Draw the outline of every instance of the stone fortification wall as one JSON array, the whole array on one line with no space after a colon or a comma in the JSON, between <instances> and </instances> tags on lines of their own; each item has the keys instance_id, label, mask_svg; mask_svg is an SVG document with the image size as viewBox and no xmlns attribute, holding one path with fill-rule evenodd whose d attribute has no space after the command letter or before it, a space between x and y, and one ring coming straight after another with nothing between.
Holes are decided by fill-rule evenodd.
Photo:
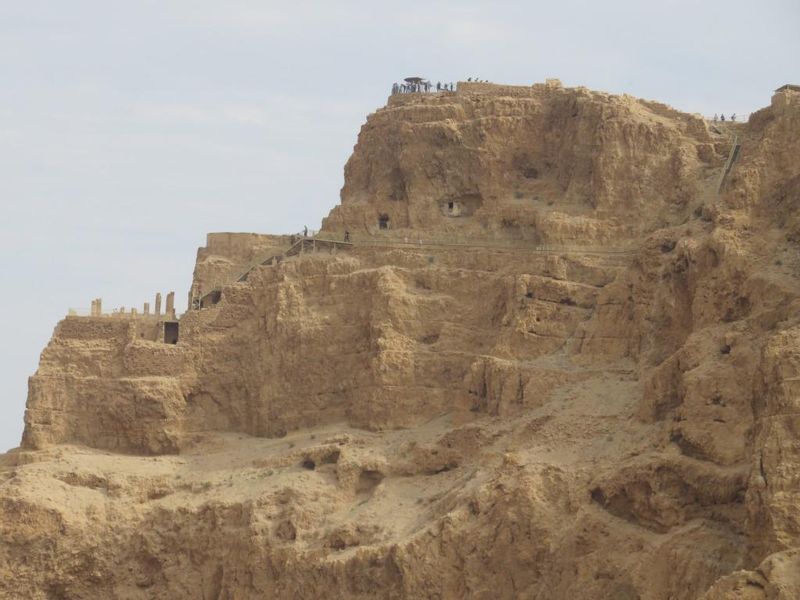
<instances>
[{"instance_id":1,"label":"stone fortification wall","mask_svg":"<svg viewBox=\"0 0 800 600\"><path fill-rule=\"evenodd\" d=\"M207 233L205 247L198 249L198 261L202 262L207 256L218 256L227 258L232 261L245 263L253 260L266 249L281 248L289 244L291 236L287 235L276 235L249 233L230 232Z\"/></svg>"},{"instance_id":2,"label":"stone fortification wall","mask_svg":"<svg viewBox=\"0 0 800 600\"><path fill-rule=\"evenodd\" d=\"M57 326L51 341L43 352L38 371L31 377L23 447L35 448L66 442L83 444L122 452L145 453L176 452L179 430L175 429L185 403L183 384L192 377L185 347L163 343L159 337L163 326L153 317L107 317L67 317Z\"/></svg>"},{"instance_id":3,"label":"stone fortification wall","mask_svg":"<svg viewBox=\"0 0 800 600\"><path fill-rule=\"evenodd\" d=\"M192 297L201 297L220 285L233 280L255 262L274 254L281 254L290 246L295 236L246 233L233 233L224 232L207 234L206 246L198 248L193 280L193 290L190 294L190 306Z\"/></svg>"}]
</instances>

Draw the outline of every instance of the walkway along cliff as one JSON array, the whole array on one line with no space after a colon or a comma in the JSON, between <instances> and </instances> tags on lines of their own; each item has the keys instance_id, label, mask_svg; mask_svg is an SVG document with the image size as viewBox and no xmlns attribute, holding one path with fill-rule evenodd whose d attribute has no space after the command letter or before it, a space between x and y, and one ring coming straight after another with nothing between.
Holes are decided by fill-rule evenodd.
<instances>
[{"instance_id":1,"label":"walkway along cliff","mask_svg":"<svg viewBox=\"0 0 800 600\"><path fill-rule=\"evenodd\" d=\"M149 314L107 316L96 301L90 316L67 316L57 327L30 382L22 448L0 457L0 596L12 598L317 598L756 599L800 597L800 312L800 93L787 86L746 123L718 124L648 101L549 82L528 87L461 82L455 91L397 94L366 120L346 169L340 203L309 237L212 232L198 252L188 312L169 320Z\"/></svg>"}]
</instances>

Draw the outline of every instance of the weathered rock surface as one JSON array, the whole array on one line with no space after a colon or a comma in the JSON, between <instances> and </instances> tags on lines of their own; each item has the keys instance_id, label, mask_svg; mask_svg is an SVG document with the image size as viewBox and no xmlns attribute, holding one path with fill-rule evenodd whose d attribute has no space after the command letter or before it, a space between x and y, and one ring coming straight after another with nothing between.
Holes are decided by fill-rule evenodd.
<instances>
[{"instance_id":1,"label":"weathered rock surface","mask_svg":"<svg viewBox=\"0 0 800 600\"><path fill-rule=\"evenodd\" d=\"M550 85L527 88L466 84L456 93L397 96L367 120L346 170L341 204L325 219L322 238L341 240L348 229L353 246L315 245L298 255L260 264L289 248L289 237L215 233L198 253L194 288L204 295L226 282L209 307L182 316L178 344L163 344L159 320L149 317L68 317L59 324L31 382L22 448L0 456L0 596L11 598L286 598L787 599L800 597L800 317L800 94L782 91L747 123L712 129L703 120L652 102ZM742 144L738 160L719 186L734 137Z\"/></svg>"}]
</instances>

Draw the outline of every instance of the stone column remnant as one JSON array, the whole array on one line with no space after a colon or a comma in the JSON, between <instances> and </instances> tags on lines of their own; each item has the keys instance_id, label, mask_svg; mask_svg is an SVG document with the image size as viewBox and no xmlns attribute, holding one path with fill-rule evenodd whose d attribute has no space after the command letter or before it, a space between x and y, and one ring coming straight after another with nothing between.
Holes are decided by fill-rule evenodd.
<instances>
[{"instance_id":1,"label":"stone column remnant","mask_svg":"<svg viewBox=\"0 0 800 600\"><path fill-rule=\"evenodd\" d=\"M102 316L102 299L98 297L95 301L96 305L97 316Z\"/></svg>"},{"instance_id":2,"label":"stone column remnant","mask_svg":"<svg viewBox=\"0 0 800 600\"><path fill-rule=\"evenodd\" d=\"M147 302L145 302L143 306L143 314L146 316L150 314L150 304Z\"/></svg>"},{"instance_id":3,"label":"stone column remnant","mask_svg":"<svg viewBox=\"0 0 800 600\"><path fill-rule=\"evenodd\" d=\"M95 317L93 316L97 316L96 311L96 299L93 299L91 302L90 316Z\"/></svg>"},{"instance_id":4,"label":"stone column remnant","mask_svg":"<svg viewBox=\"0 0 800 600\"><path fill-rule=\"evenodd\" d=\"M171 319L175 319L174 301L174 297L175 293L173 292L168 292L166 299L166 304L165 317Z\"/></svg>"},{"instance_id":5,"label":"stone column remnant","mask_svg":"<svg viewBox=\"0 0 800 600\"><path fill-rule=\"evenodd\" d=\"M160 316L161 312L161 294L157 292L155 299L155 316Z\"/></svg>"}]
</instances>

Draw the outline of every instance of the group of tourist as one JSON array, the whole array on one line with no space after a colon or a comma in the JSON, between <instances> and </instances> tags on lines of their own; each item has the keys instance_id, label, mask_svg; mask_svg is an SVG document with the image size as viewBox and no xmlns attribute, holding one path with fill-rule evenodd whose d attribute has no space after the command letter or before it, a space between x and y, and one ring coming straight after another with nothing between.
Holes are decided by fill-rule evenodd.
<instances>
[{"instance_id":1,"label":"group of tourist","mask_svg":"<svg viewBox=\"0 0 800 600\"><path fill-rule=\"evenodd\" d=\"M409 93L430 92L434 91L438 92L447 91L455 91L455 86L453 82L445 83L437 82L435 85L428 81L421 78L410 78L404 83L394 83L392 86L392 95ZM489 83L488 80L482 80L477 78L469 77L466 82L475 83Z\"/></svg>"},{"instance_id":2,"label":"group of tourist","mask_svg":"<svg viewBox=\"0 0 800 600\"><path fill-rule=\"evenodd\" d=\"M719 121L724 122L726 121L726 118L724 114L720 115L718 120L718 118L717 114L715 114L712 121L716 123L719 119ZM737 117L735 113L733 113L730 117L729 121L733 122L736 122Z\"/></svg>"},{"instance_id":3,"label":"group of tourist","mask_svg":"<svg viewBox=\"0 0 800 600\"><path fill-rule=\"evenodd\" d=\"M450 91L454 91L454 84L437 82L435 85L428 81L419 81L421 82L405 83L399 84L395 82L392 86L392 95L408 93L429 92L433 91L435 87L435 92Z\"/></svg>"}]
</instances>

